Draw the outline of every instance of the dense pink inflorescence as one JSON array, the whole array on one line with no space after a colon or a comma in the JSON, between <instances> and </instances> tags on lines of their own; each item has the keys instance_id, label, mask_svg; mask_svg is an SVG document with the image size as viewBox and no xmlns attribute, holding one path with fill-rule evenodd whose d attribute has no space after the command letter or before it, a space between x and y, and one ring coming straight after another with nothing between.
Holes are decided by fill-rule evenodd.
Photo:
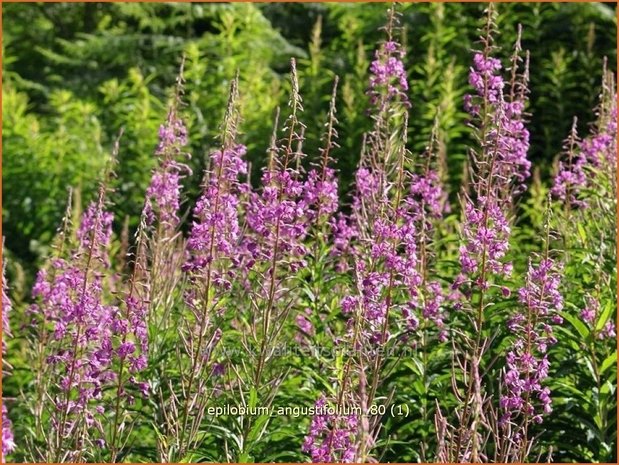
<instances>
[{"instance_id":1,"label":"dense pink inflorescence","mask_svg":"<svg viewBox=\"0 0 619 465\"><path fill-rule=\"evenodd\" d=\"M339 258L335 269L339 272L344 272L350 269L348 260L349 256L352 252L352 247L354 239L358 236L358 231L350 217L339 211L337 215L333 216L330 221L330 227L333 234L333 246L331 250L332 255Z\"/></svg>"},{"instance_id":2,"label":"dense pink inflorescence","mask_svg":"<svg viewBox=\"0 0 619 465\"><path fill-rule=\"evenodd\" d=\"M303 182L299 180L296 171L288 167L279 167L274 170L265 170L262 179L262 192L251 192L246 213L247 223L250 228L250 233L245 239L244 245L249 257L247 264L251 267L255 262L272 263L285 257L289 260L288 264L293 272L304 266L307 249L303 242L308 230L308 224L306 220L307 205L303 197L304 193L304 187ZM269 273L274 272L271 266Z\"/></svg>"},{"instance_id":3,"label":"dense pink inflorescence","mask_svg":"<svg viewBox=\"0 0 619 465\"><path fill-rule=\"evenodd\" d=\"M357 449L356 439L359 420L355 415L339 415L335 412L330 414L326 398L322 396L315 404L316 414L312 418L309 431L303 443L302 450L310 455L313 462L318 463L331 463L335 462L346 463L351 463L355 460Z\"/></svg>"},{"instance_id":4,"label":"dense pink inflorescence","mask_svg":"<svg viewBox=\"0 0 619 465\"><path fill-rule=\"evenodd\" d=\"M104 275L109 265L108 251L111 235L112 215L103 208L102 196L87 209L78 228L78 248L69 260L58 258L51 261L49 270L39 271L33 290L33 296L37 302L30 309L32 314L53 325L52 343L46 360L57 384L57 392L50 396L57 414L52 420L53 427L61 432L61 436L70 436L77 433L78 424L83 418L88 428L94 427L93 431L103 431L104 407L101 402L104 390L115 382L117 377L114 366L117 361L125 360L133 373L143 370L146 364L147 331L145 325L145 307L143 302L129 298L126 303L128 312L124 313L116 305L107 305L104 301ZM132 378L136 386L145 394L145 385ZM120 394L131 402L133 398L123 390ZM137 350L134 340L140 345L141 351Z\"/></svg>"},{"instance_id":5,"label":"dense pink inflorescence","mask_svg":"<svg viewBox=\"0 0 619 465\"><path fill-rule=\"evenodd\" d=\"M505 83L500 73L502 66L499 60L477 51L474 56L468 80L477 92L476 96L466 96L465 108L480 124L479 129L484 136L480 140L480 152L474 156L475 168L473 182L476 197L467 196L464 200L464 214L462 234L463 242L460 248L460 263L464 277L475 277L475 283L481 290L489 287L489 275L509 276L512 266L503 260L509 247L510 226L507 215L512 196L524 190L524 182L530 174L530 163L526 157L529 146L529 134L524 125L523 114L526 98L526 70L518 89L512 92L511 101L506 101L504 95ZM514 58L513 67L518 62Z\"/></svg>"},{"instance_id":6,"label":"dense pink inflorescence","mask_svg":"<svg viewBox=\"0 0 619 465\"><path fill-rule=\"evenodd\" d=\"M408 105L408 101L407 92L409 88L406 71L403 61L405 52L397 42L388 39L375 53L375 57L370 66L370 87L368 91L372 104L385 104L387 101L396 99Z\"/></svg>"},{"instance_id":7,"label":"dense pink inflorescence","mask_svg":"<svg viewBox=\"0 0 619 465\"><path fill-rule=\"evenodd\" d=\"M4 403L2 405L2 463L5 463L6 456L15 450L16 446L12 430L12 425L11 421L8 417L8 412L6 407Z\"/></svg>"},{"instance_id":8,"label":"dense pink inflorescence","mask_svg":"<svg viewBox=\"0 0 619 465\"><path fill-rule=\"evenodd\" d=\"M215 291L210 298L210 307L215 308L222 294L230 290L235 274L231 268L240 266L239 249L241 242L241 233L239 221L240 195L246 191L246 185L239 183L239 176L247 173L247 165L244 158L247 148L241 144L214 152L211 156L211 166L204 181L203 190L194 210L194 219L187 243L187 258L183 268L190 273L190 278L193 285L186 294L186 303L194 312L198 321L203 321L206 309L202 308L206 291L202 286L209 286L209 292Z\"/></svg>"},{"instance_id":9,"label":"dense pink inflorescence","mask_svg":"<svg viewBox=\"0 0 619 465\"><path fill-rule=\"evenodd\" d=\"M212 154L212 167L204 185L202 194L198 201L194 210L194 220L187 244L189 253L187 262L185 266L187 270L197 271L205 268L218 257L227 257L233 261L240 237L239 214L239 195L245 191L245 186L239 183L239 176L247 173L247 165L243 158L246 153L246 147L241 144Z\"/></svg>"},{"instance_id":10,"label":"dense pink inflorescence","mask_svg":"<svg viewBox=\"0 0 619 465\"><path fill-rule=\"evenodd\" d=\"M617 160L617 111L616 104L617 98L614 94L610 99L614 104L605 120L600 122L601 123L595 132L588 138L583 141L581 145L581 149L587 161L597 168L608 166L616 166Z\"/></svg>"},{"instance_id":11,"label":"dense pink inflorescence","mask_svg":"<svg viewBox=\"0 0 619 465\"><path fill-rule=\"evenodd\" d=\"M442 211L439 200L442 196L432 177L414 176L408 188L401 186L402 191L398 207L394 209L395 200L388 194L396 185L384 182L386 174L379 169L371 170L361 166L356 173L356 194L353 200L354 235L342 224L342 230L356 239L353 249L358 295L346 296L341 303L343 312L349 314L356 305L361 305L362 314L367 324L364 330L366 339L372 344L384 344L391 330L384 331L386 319L391 311L400 316L403 329L415 330L419 323L419 313L436 322L442 329L443 323L439 308L442 301L440 286L431 285L426 300L420 287L424 281L419 269L420 260L419 253L420 233L432 216ZM395 298L399 292L395 289L402 289L405 300Z\"/></svg>"},{"instance_id":12,"label":"dense pink inflorescence","mask_svg":"<svg viewBox=\"0 0 619 465\"><path fill-rule=\"evenodd\" d=\"M169 111L166 123L161 126L159 132L159 142L155 153L159 158L159 165L154 171L146 195L144 210L149 226L159 221L161 225L168 229L173 229L177 227L179 220L178 214L180 207L181 181L184 176L191 173L189 167L181 162L182 157L189 156L182 151L188 142L186 126L177 114L174 107Z\"/></svg>"},{"instance_id":13,"label":"dense pink inflorescence","mask_svg":"<svg viewBox=\"0 0 619 465\"><path fill-rule=\"evenodd\" d=\"M338 209L339 200L338 195L338 181L335 170L329 167L325 167L322 173L316 169L311 169L308 173L304 186L303 201L307 208L306 214L309 221L316 223L324 221L329 221Z\"/></svg>"},{"instance_id":14,"label":"dense pink inflorescence","mask_svg":"<svg viewBox=\"0 0 619 465\"><path fill-rule=\"evenodd\" d=\"M517 415L525 415L537 423L541 423L543 414L548 414L552 411L549 387L543 386L543 381L548 377L549 362L547 354L548 346L557 342L553 334L553 325L561 324L563 320L559 314L563 307L563 299L559 290L561 265L546 257L537 266L530 263L525 284L518 292L518 299L524 312L514 314L508 324L509 330L517 336L507 355L507 367L503 380L505 392L500 399L500 406L504 413L501 422L507 422Z\"/></svg>"}]
</instances>

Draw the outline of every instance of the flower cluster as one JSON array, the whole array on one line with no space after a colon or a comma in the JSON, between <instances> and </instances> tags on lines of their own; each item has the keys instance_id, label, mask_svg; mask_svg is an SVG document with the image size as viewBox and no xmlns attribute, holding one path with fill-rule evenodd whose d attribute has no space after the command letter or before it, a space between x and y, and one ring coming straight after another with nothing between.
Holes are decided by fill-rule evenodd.
<instances>
[{"instance_id":1,"label":"flower cluster","mask_svg":"<svg viewBox=\"0 0 619 465\"><path fill-rule=\"evenodd\" d=\"M347 259L352 252L352 242L358 236L358 231L350 217L340 212L335 216L331 218L330 225L333 236L333 246L331 250L332 255L340 258L337 264L337 271L343 272L348 270L350 267Z\"/></svg>"},{"instance_id":2,"label":"flower cluster","mask_svg":"<svg viewBox=\"0 0 619 465\"><path fill-rule=\"evenodd\" d=\"M283 257L289 257L291 272L297 270L305 264L304 258L307 252L306 247L303 243L308 227L306 219L306 204L303 198L304 192L304 186L295 169L283 166L275 170L265 170L262 178L263 188L261 192L251 192L245 216L252 233L245 238L245 248L250 256L249 267L258 262L272 262Z\"/></svg>"},{"instance_id":3,"label":"flower cluster","mask_svg":"<svg viewBox=\"0 0 619 465\"><path fill-rule=\"evenodd\" d=\"M78 246L69 259L57 258L51 261L49 270L39 271L33 290L33 297L37 300L30 309L30 313L45 323L42 328L52 325L52 334L39 336L55 341L49 346L46 360L52 379L56 379L55 392L49 392L54 412L52 423L57 435L56 453L71 447L69 438L76 438L83 434L100 443L104 443L104 416L106 408L103 398L106 389L116 385L118 378L115 367L118 362L126 363L133 374L144 369L146 365L147 330L145 324L145 305L136 299L128 298L126 302L127 312L123 313L118 306L105 304L105 275L109 265L108 251L111 234L112 215L103 208L103 187L98 201L88 207L78 228ZM147 387L132 376L130 380L146 396ZM133 397L122 388L117 393L129 403L133 402ZM141 348L139 354L134 341L138 342ZM82 433L84 424L87 429Z\"/></svg>"},{"instance_id":4,"label":"flower cluster","mask_svg":"<svg viewBox=\"0 0 619 465\"><path fill-rule=\"evenodd\" d=\"M397 99L408 106L408 101L407 92L409 88L406 72L403 61L405 54L398 43L392 40L387 40L375 53L375 57L370 66L370 86L368 94L373 105L379 104L381 100L388 101Z\"/></svg>"},{"instance_id":5,"label":"flower cluster","mask_svg":"<svg viewBox=\"0 0 619 465\"><path fill-rule=\"evenodd\" d=\"M601 101L597 113L598 119L589 136L581 141L578 140L576 129L576 118L574 121L571 132L565 143L563 158L559 162L558 169L551 192L553 196L566 203L566 205L582 209L588 207L587 201L581 198L581 192L588 187L593 187L593 181L596 176L596 170L609 170L613 173L616 169L617 139L617 120L616 93L604 83L604 91L601 96Z\"/></svg>"},{"instance_id":6,"label":"flower cluster","mask_svg":"<svg viewBox=\"0 0 619 465\"><path fill-rule=\"evenodd\" d=\"M521 80L517 82L516 68L518 61L519 43L517 43L512 61L512 90L511 101L505 101L504 92L505 83L500 73L502 66L500 60L489 55L491 49L488 43L484 53L475 53L468 80L478 93L475 97L468 94L465 99L465 107L470 114L479 121L480 153L473 156L475 197L467 196L464 201L463 242L460 248L460 263L463 275L478 275L475 284L481 289L488 289L490 274L508 276L511 272L512 264L503 261L509 246L510 227L507 215L512 196L524 189L524 182L530 174L530 163L526 158L529 145L529 134L524 124L523 116L527 91L527 70L522 75Z\"/></svg>"},{"instance_id":7,"label":"flower cluster","mask_svg":"<svg viewBox=\"0 0 619 465\"><path fill-rule=\"evenodd\" d=\"M580 199L579 193L587 184L585 169L587 160L582 151L578 150L579 143L575 118L573 123L571 132L564 144L564 160L559 160L559 169L554 181L551 193L554 197L559 199L576 208L584 208L587 206L586 202Z\"/></svg>"},{"instance_id":8,"label":"flower cluster","mask_svg":"<svg viewBox=\"0 0 619 465\"><path fill-rule=\"evenodd\" d=\"M247 165L243 158L247 150L242 144L213 153L211 157L212 167L205 182L202 194L199 199L194 210L195 219L187 243L188 257L185 269L195 272L204 269L220 256L227 257L234 261L235 252L240 238L239 213L239 195L245 191L245 186L239 183L239 176L247 173ZM225 276L217 276L216 280L226 280Z\"/></svg>"},{"instance_id":9,"label":"flower cluster","mask_svg":"<svg viewBox=\"0 0 619 465\"><path fill-rule=\"evenodd\" d=\"M512 269L511 263L502 261L509 247L508 241L511 230L504 211L500 206L496 198L489 198L485 196L478 198L478 206L467 200L464 207L464 224L462 234L464 244L460 246L460 263L463 274L471 276L479 274L475 284L481 289L488 289L488 277L489 272L499 275L510 276ZM484 269L480 268L483 263Z\"/></svg>"},{"instance_id":10,"label":"flower cluster","mask_svg":"<svg viewBox=\"0 0 619 465\"><path fill-rule=\"evenodd\" d=\"M588 325L591 327L596 327L598 319L600 315L600 304L598 299L588 294L585 298L586 303L580 314L581 319ZM612 339L616 337L616 329L614 321L610 319L604 324L603 328L597 333L597 339Z\"/></svg>"},{"instance_id":11,"label":"flower cluster","mask_svg":"<svg viewBox=\"0 0 619 465\"><path fill-rule=\"evenodd\" d=\"M351 463L355 461L357 446L356 438L359 421L355 415L344 415L330 414L326 398L322 396L316 402L315 407L318 413L312 417L309 432L304 441L302 448L303 452L310 454L312 461L316 463Z\"/></svg>"},{"instance_id":12,"label":"flower cluster","mask_svg":"<svg viewBox=\"0 0 619 465\"><path fill-rule=\"evenodd\" d=\"M512 73L511 94L506 97L504 93L505 83L501 73L503 67L499 59L489 56L488 51L474 54L472 67L469 74L469 82L477 93L477 99L470 95L465 95L465 109L474 117L490 116L490 126L485 140L482 140L482 149L489 151L496 160L493 175L501 178L503 183L512 184L515 194L525 190L524 183L530 175L531 162L527 158L530 135L524 121L524 114L528 90L528 59L523 73L519 76L517 73L520 49L520 42L518 38L512 60Z\"/></svg>"},{"instance_id":13,"label":"flower cluster","mask_svg":"<svg viewBox=\"0 0 619 465\"><path fill-rule=\"evenodd\" d=\"M539 424L542 420L542 415L552 412L549 388L542 385L548 375L549 363L547 352L548 346L556 343L552 325L561 324L563 320L559 313L563 307L563 299L559 290L561 266L549 258L545 258L536 266L530 262L525 285L518 291L518 299L525 312L514 314L507 326L517 337L507 355L507 367L503 380L506 393L500 398L500 406L504 412L502 423L508 422L515 415L522 414ZM540 407L535 407L539 401Z\"/></svg>"},{"instance_id":14,"label":"flower cluster","mask_svg":"<svg viewBox=\"0 0 619 465\"><path fill-rule=\"evenodd\" d=\"M582 141L581 148L583 156L593 167L599 167L611 165L616 163L616 156L617 113L616 109L610 114L610 119L606 127L601 128L602 130L594 134Z\"/></svg>"},{"instance_id":15,"label":"flower cluster","mask_svg":"<svg viewBox=\"0 0 619 465\"><path fill-rule=\"evenodd\" d=\"M339 205L338 188L338 180L334 169L330 167L326 166L321 173L316 169L311 169L308 173L303 190L303 201L307 209L306 215L310 222L319 223L324 220L329 221L337 210Z\"/></svg>"},{"instance_id":16,"label":"flower cluster","mask_svg":"<svg viewBox=\"0 0 619 465\"><path fill-rule=\"evenodd\" d=\"M113 214L101 208L98 202L91 202L87 209L84 213L79 227L77 231L77 236L82 253L87 254L92 250L92 258L100 261L105 266L109 266L109 256L107 252L110 244L112 233Z\"/></svg>"},{"instance_id":17,"label":"flower cluster","mask_svg":"<svg viewBox=\"0 0 619 465\"><path fill-rule=\"evenodd\" d=\"M57 392L53 399L54 407L59 416L54 425L62 438L73 435L78 427L77 423L80 418L86 418L90 427L95 426L95 417L103 413L103 407L95 406L101 399L104 387L114 380L115 376L112 367L113 347L111 337L112 320L119 310L115 307L107 306L102 303L102 282L91 270L69 264L66 260L56 259L51 264L51 280L46 282L44 273L39 274L33 293L38 302L31 309L33 313L45 314L47 320L54 323L54 331L53 338L57 341L47 359L50 370L57 375ZM102 423L97 423L99 431Z\"/></svg>"},{"instance_id":18,"label":"flower cluster","mask_svg":"<svg viewBox=\"0 0 619 465\"><path fill-rule=\"evenodd\" d=\"M412 216L413 214L417 220L424 220L428 223L441 217L445 210L446 206L446 193L436 171L428 169L425 174L412 174L410 184L410 197L404 200L410 207ZM431 225L427 224L428 228Z\"/></svg>"},{"instance_id":19,"label":"flower cluster","mask_svg":"<svg viewBox=\"0 0 619 465\"><path fill-rule=\"evenodd\" d=\"M613 74L606 69L606 62L605 62L603 75L602 90L598 107L596 111L597 120L590 136L582 142L581 147L583 155L592 166L598 169L616 171L617 157L617 96L615 86L615 78Z\"/></svg>"},{"instance_id":20,"label":"flower cluster","mask_svg":"<svg viewBox=\"0 0 619 465\"><path fill-rule=\"evenodd\" d=\"M187 129L181 118L177 114L175 106L172 106L169 111L166 123L159 128L159 142L156 150L156 154L160 160L159 164L153 173L150 184L147 190L144 211L149 225L154 224L156 220L167 229L175 229L179 221L178 214L180 207L181 179L186 175L191 173L191 169L180 161L183 155L183 147L187 145Z\"/></svg>"}]
</instances>

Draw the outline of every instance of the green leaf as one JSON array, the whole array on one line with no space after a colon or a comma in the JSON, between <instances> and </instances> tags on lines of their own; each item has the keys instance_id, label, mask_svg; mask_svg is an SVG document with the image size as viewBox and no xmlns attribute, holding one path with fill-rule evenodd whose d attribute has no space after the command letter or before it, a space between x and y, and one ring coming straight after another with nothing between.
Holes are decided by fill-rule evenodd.
<instances>
[{"instance_id":1,"label":"green leaf","mask_svg":"<svg viewBox=\"0 0 619 465\"><path fill-rule=\"evenodd\" d=\"M607 301L604 309L598 320L595 328L596 332L602 330L603 328L606 324L613 310L613 307L610 301L608 303Z\"/></svg>"},{"instance_id":2,"label":"green leaf","mask_svg":"<svg viewBox=\"0 0 619 465\"><path fill-rule=\"evenodd\" d=\"M261 415L256 421L252 427L248 435L247 440L248 444L252 444L258 440L259 440L262 434L265 429L270 417L269 415Z\"/></svg>"},{"instance_id":3,"label":"green leaf","mask_svg":"<svg viewBox=\"0 0 619 465\"><path fill-rule=\"evenodd\" d=\"M589 337L590 333L589 329L586 326L579 318L573 315L566 312L562 312L563 318L569 322L576 330L583 339L587 339Z\"/></svg>"},{"instance_id":4,"label":"green leaf","mask_svg":"<svg viewBox=\"0 0 619 465\"><path fill-rule=\"evenodd\" d=\"M603 361L600 367L600 374L603 374L606 370L612 366L616 367L617 359L617 351L615 351Z\"/></svg>"},{"instance_id":5,"label":"green leaf","mask_svg":"<svg viewBox=\"0 0 619 465\"><path fill-rule=\"evenodd\" d=\"M581 223L577 223L578 234L580 239L583 243L586 243L587 239L587 235L583 225Z\"/></svg>"},{"instance_id":6,"label":"green leaf","mask_svg":"<svg viewBox=\"0 0 619 465\"><path fill-rule=\"evenodd\" d=\"M249 403L249 407L250 409L254 409L257 405L258 401L258 396L256 388L252 386L250 392Z\"/></svg>"}]
</instances>

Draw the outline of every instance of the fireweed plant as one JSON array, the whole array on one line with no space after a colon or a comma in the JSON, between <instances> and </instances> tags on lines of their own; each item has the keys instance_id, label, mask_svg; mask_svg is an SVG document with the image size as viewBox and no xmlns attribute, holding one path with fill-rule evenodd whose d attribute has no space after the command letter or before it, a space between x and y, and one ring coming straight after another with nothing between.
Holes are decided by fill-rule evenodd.
<instances>
[{"instance_id":1,"label":"fireweed plant","mask_svg":"<svg viewBox=\"0 0 619 465\"><path fill-rule=\"evenodd\" d=\"M415 116L398 13L390 8L383 37L369 65L368 107L371 129L365 134L350 196L339 191L338 179L338 123L339 79L335 77L318 149L304 153L306 129L295 59L291 61L288 107L276 110L271 141L259 179L252 179L242 128L242 71L231 81L228 102L214 149L207 152L198 199L190 204L186 190L193 175L187 164L189 136L183 99L184 81L182 65L154 153L156 160L138 226L132 239L126 227L117 239L109 202L115 160L123 145L119 138L95 199L82 212L73 193L49 257L36 277L30 305L12 310L3 276L3 329L3 353L11 361L15 350L24 355L31 377L15 398L4 399L2 410L2 457L42 462L203 461L252 462L258 461L373 462L398 458L427 462L515 462L574 459L564 451L565 423L576 415L582 425L579 460L616 460L616 328L616 95L614 74L605 68L596 117L587 136L578 136L576 120L558 156L552 184L527 191L530 176L528 114L529 59L518 34L510 58L502 62L493 4L485 13L469 74L469 87L462 104L473 136L458 202L448 202L438 122L421 154L413 153L408 119ZM523 224L521 199L546 206ZM520 232L525 226L536 231L533 243L522 249ZM298 415L276 410L294 406L306 409ZM21 367L4 362L3 376ZM23 325L10 333L9 318Z\"/></svg>"}]
</instances>

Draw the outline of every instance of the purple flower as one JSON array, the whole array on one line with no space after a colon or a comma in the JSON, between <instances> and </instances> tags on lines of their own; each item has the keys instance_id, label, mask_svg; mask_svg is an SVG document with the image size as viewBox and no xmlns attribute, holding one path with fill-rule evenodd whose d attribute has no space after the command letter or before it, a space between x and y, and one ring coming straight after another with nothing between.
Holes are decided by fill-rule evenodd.
<instances>
[{"instance_id":1,"label":"purple flower","mask_svg":"<svg viewBox=\"0 0 619 465\"><path fill-rule=\"evenodd\" d=\"M465 99L465 107L477 122L477 131L480 136L478 152L472 157L473 167L473 195L466 195L464 199L464 214L462 230L463 243L460 249L460 263L463 273L482 290L489 289L491 276L508 276L511 271L511 264L504 259L509 247L510 228L507 214L514 195L524 190L524 182L530 174L530 163L526 158L529 145L529 134L524 124L523 113L526 101L528 73L527 66L519 81L516 73L520 48L518 40L512 60L513 78L511 95L506 101L503 90L505 84L500 74L502 66L499 60L488 55L491 49L487 46L484 53L476 52L468 79L478 94Z\"/></svg>"},{"instance_id":2,"label":"purple flower","mask_svg":"<svg viewBox=\"0 0 619 465\"><path fill-rule=\"evenodd\" d=\"M159 164L153 173L150 184L147 190L144 211L148 224L152 225L157 220L168 230L174 230L179 224L178 212L180 208L181 180L186 174L191 174L190 168L179 161L184 157L188 157L188 154L183 153L183 147L188 143L186 127L173 106L169 110L166 123L159 128L159 142L155 153L159 158Z\"/></svg>"},{"instance_id":3,"label":"purple flower","mask_svg":"<svg viewBox=\"0 0 619 465\"><path fill-rule=\"evenodd\" d=\"M580 314L581 318L585 323L590 324L594 323L597 318L599 311L600 306L599 301L592 296L588 295L585 299L586 303L585 307L583 309Z\"/></svg>"},{"instance_id":4,"label":"purple flower","mask_svg":"<svg viewBox=\"0 0 619 465\"><path fill-rule=\"evenodd\" d=\"M121 361L128 360L130 370L135 372L144 368L146 359L143 353L138 353L138 347L145 352L147 345L147 333L145 323L146 304L139 299L129 296L126 300L126 312L105 302L107 294L104 290L110 270L108 257L113 216L104 209L104 190L100 189L99 200L87 209L78 228L78 248L69 253L69 259L57 258L52 260L48 269L38 273L33 290L34 303L28 311L42 323L36 326L49 334L39 334L43 340L55 340L46 350L48 375L53 383L47 398L51 405L45 407L53 413L50 419L51 427L61 440L56 446L58 453L72 453L72 443L65 438L73 438L78 442L88 439L94 441L101 439L97 436L105 420L103 394L108 389L117 389L122 379L122 371L116 370ZM84 418L89 428L83 431L72 430L78 418Z\"/></svg>"},{"instance_id":5,"label":"purple flower","mask_svg":"<svg viewBox=\"0 0 619 465\"><path fill-rule=\"evenodd\" d=\"M119 347L117 350L118 357L122 359L134 353L135 351L135 345L131 342L123 342Z\"/></svg>"},{"instance_id":6,"label":"purple flower","mask_svg":"<svg viewBox=\"0 0 619 465\"><path fill-rule=\"evenodd\" d=\"M598 335L599 340L600 339L615 339L617 335L616 333L616 329L615 324L612 320L609 320L605 325Z\"/></svg>"},{"instance_id":7,"label":"purple flower","mask_svg":"<svg viewBox=\"0 0 619 465\"><path fill-rule=\"evenodd\" d=\"M249 253L252 262L271 263L275 261L273 255L277 253L276 259L287 258L291 271L294 272L304 265L307 249L303 242L308 232L308 225L305 214L307 206L303 197L304 191L304 185L298 178L298 173L290 167L282 166L273 171L266 169L262 177L262 192L251 192L247 208L247 223L250 229L249 234L245 241L245 248Z\"/></svg>"},{"instance_id":8,"label":"purple flower","mask_svg":"<svg viewBox=\"0 0 619 465\"><path fill-rule=\"evenodd\" d=\"M437 219L441 217L445 210L446 202L446 194L440 181L438 174L432 170L428 170L424 175L414 174L411 175L410 190L411 197L406 199L410 206L413 214L417 215L420 218Z\"/></svg>"},{"instance_id":9,"label":"purple flower","mask_svg":"<svg viewBox=\"0 0 619 465\"><path fill-rule=\"evenodd\" d=\"M556 343L552 326L563 321L557 314L563 307L563 299L559 291L561 267L548 257L535 266L530 261L525 285L518 292L518 300L525 313L516 313L510 320L508 326L511 332L515 334L515 339L507 356L507 367L503 379L505 392L500 399L500 406L503 410L502 423L508 422L516 415L526 415L530 418L535 417L535 422L541 422L544 414L551 413L550 389L541 385L548 375L549 363L546 352L548 346Z\"/></svg>"},{"instance_id":10,"label":"purple flower","mask_svg":"<svg viewBox=\"0 0 619 465\"><path fill-rule=\"evenodd\" d=\"M615 105L610 111L608 116L604 120L598 113L599 119L597 126L589 137L582 141L580 148L583 158L594 167L599 168L606 166L614 166L616 162L617 146L616 148L617 125L617 110ZM616 96L611 97L616 103Z\"/></svg>"},{"instance_id":11,"label":"purple flower","mask_svg":"<svg viewBox=\"0 0 619 465\"><path fill-rule=\"evenodd\" d=\"M350 217L340 212L336 216L331 218L330 223L332 234L333 246L331 250L331 255L340 258L336 267L336 271L340 272L344 272L348 271L350 267L348 261L349 256L352 251L353 241L358 235L358 231Z\"/></svg>"},{"instance_id":12,"label":"purple flower","mask_svg":"<svg viewBox=\"0 0 619 465\"><path fill-rule=\"evenodd\" d=\"M306 214L309 220L314 222L329 221L338 208L338 181L334 169L329 167L325 167L322 173L315 169L310 170L304 185L304 202L307 209Z\"/></svg>"},{"instance_id":13,"label":"purple flower","mask_svg":"<svg viewBox=\"0 0 619 465\"><path fill-rule=\"evenodd\" d=\"M351 463L355 460L357 449L356 439L358 426L358 418L353 415L345 415L331 414L325 397L321 396L316 402L314 407L315 413L311 421L308 435L306 436L302 446L302 451L309 454L313 463L330 463L334 462Z\"/></svg>"},{"instance_id":14,"label":"purple flower","mask_svg":"<svg viewBox=\"0 0 619 465\"><path fill-rule=\"evenodd\" d=\"M187 244L188 258L184 268L195 273L202 270L219 258L233 260L240 241L239 210L239 195L245 191L245 186L239 183L239 176L247 173L247 166L243 158L246 153L246 147L242 145L237 145L222 151L217 151L211 155L211 169L204 184L202 194L199 199L194 210L194 220ZM218 275L220 285L225 287L228 279L221 269Z\"/></svg>"},{"instance_id":15,"label":"purple flower","mask_svg":"<svg viewBox=\"0 0 619 465\"><path fill-rule=\"evenodd\" d=\"M296 320L297 326L299 330L309 336L313 335L314 331L314 328L312 324L304 315L301 314L297 315Z\"/></svg>"},{"instance_id":16,"label":"purple flower","mask_svg":"<svg viewBox=\"0 0 619 465\"><path fill-rule=\"evenodd\" d=\"M368 92L371 102L375 105L383 106L388 101L393 101L397 100L408 106L408 101L407 92L409 88L405 67L402 60L405 54L398 43L391 40L384 43L375 53L375 57L370 66L370 84Z\"/></svg>"},{"instance_id":17,"label":"purple flower","mask_svg":"<svg viewBox=\"0 0 619 465\"><path fill-rule=\"evenodd\" d=\"M12 425L11 421L8 417L8 413L5 405L3 402L2 407L2 463L5 463L6 456L15 450L16 446L12 430Z\"/></svg>"},{"instance_id":18,"label":"purple flower","mask_svg":"<svg viewBox=\"0 0 619 465\"><path fill-rule=\"evenodd\" d=\"M616 93L613 86L608 86L605 79L599 105L597 112L597 120L590 133L584 140L578 141L575 118L570 135L565 142L563 156L559 163L559 168L554 180L554 184L551 190L552 195L570 206L578 208L587 208L588 204L581 196L583 189L595 186L595 177L601 172L616 172L617 138L617 120Z\"/></svg>"},{"instance_id":19,"label":"purple flower","mask_svg":"<svg viewBox=\"0 0 619 465\"><path fill-rule=\"evenodd\" d=\"M113 214L104 210L101 206L99 202L92 202L88 207L82 217L80 225L77 231L77 236L82 253L88 255L92 245L93 258L100 260L105 266L109 266L109 257L107 250L110 244L112 233Z\"/></svg>"}]
</instances>

